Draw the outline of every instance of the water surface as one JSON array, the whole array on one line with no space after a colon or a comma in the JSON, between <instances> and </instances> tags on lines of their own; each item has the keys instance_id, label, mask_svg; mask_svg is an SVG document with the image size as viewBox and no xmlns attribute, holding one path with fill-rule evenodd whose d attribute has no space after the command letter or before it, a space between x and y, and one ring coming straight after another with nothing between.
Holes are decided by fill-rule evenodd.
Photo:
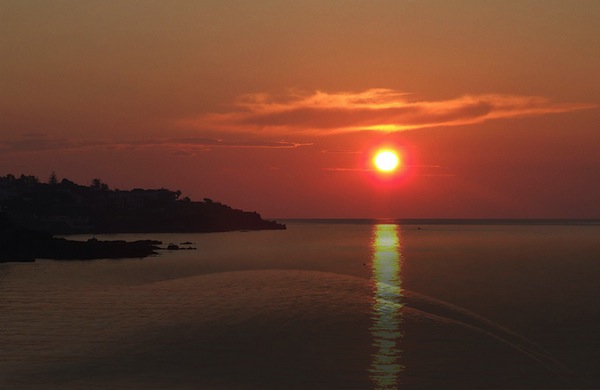
<instances>
[{"instance_id":1,"label":"water surface","mask_svg":"<svg viewBox=\"0 0 600 390\"><path fill-rule=\"evenodd\" d=\"M566 225L407 225L358 221L351 223L289 221L287 231L97 236L101 239L159 239L166 243L193 242L198 250L170 252L146 259L79 261L66 262L41 260L31 264L0 264L0 388L397 388L548 388L599 387L600 379L595 371L600 359L600 311L597 307L600 245L597 241L600 226Z\"/></svg>"}]
</instances>

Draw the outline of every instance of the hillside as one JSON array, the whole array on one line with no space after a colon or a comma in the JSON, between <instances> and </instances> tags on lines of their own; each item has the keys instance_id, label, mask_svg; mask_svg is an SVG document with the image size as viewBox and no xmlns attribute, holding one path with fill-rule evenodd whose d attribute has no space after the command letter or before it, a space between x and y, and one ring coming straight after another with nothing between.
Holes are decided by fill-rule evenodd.
<instances>
[{"instance_id":1,"label":"hillside","mask_svg":"<svg viewBox=\"0 0 600 390\"><path fill-rule=\"evenodd\" d=\"M263 220L258 213L239 210L212 200L192 201L186 197L181 200L181 192L162 188L152 189L112 190L99 179L94 179L90 186L79 185L67 179L58 182L53 174L48 183L41 183L36 177L23 175L18 178L10 174L0 178L0 209L15 226L43 231L53 234L108 233L206 232L214 232L242 230L285 229L285 225L272 221Z\"/></svg>"}]
</instances>

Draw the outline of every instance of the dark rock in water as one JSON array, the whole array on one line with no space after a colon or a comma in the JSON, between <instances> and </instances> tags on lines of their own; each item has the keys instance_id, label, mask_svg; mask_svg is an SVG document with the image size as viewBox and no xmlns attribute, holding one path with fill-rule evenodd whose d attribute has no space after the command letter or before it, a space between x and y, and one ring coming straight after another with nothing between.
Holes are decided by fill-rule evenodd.
<instances>
[{"instance_id":1,"label":"dark rock in water","mask_svg":"<svg viewBox=\"0 0 600 390\"><path fill-rule=\"evenodd\" d=\"M158 245L163 244L159 241L151 240L141 240L129 242L121 240L111 241L101 241L93 239L85 242L73 241L61 238L53 238L50 245L36 257L43 258L60 260L79 259L121 258L142 258L158 253L154 250L159 249Z\"/></svg>"},{"instance_id":2,"label":"dark rock in water","mask_svg":"<svg viewBox=\"0 0 600 390\"><path fill-rule=\"evenodd\" d=\"M74 241L63 238L57 238L48 233L11 226L5 221L0 221L0 262L31 262L38 258L59 260L117 258L141 258L156 254L155 250L159 249L160 241L142 240L131 242L121 241L100 241L94 238L84 241Z\"/></svg>"},{"instance_id":3,"label":"dark rock in water","mask_svg":"<svg viewBox=\"0 0 600 390\"><path fill-rule=\"evenodd\" d=\"M190 247L183 247L176 244L171 243L167 246L166 250L171 250L169 251L178 250L196 250L196 248L194 247L188 246ZM193 244L191 243L183 243L180 245Z\"/></svg>"}]
</instances>

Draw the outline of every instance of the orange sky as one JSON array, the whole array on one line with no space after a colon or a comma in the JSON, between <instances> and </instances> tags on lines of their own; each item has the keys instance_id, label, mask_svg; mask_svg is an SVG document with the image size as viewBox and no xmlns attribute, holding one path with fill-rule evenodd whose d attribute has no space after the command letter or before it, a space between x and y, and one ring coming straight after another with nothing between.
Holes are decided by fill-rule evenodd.
<instances>
[{"instance_id":1,"label":"orange sky","mask_svg":"<svg viewBox=\"0 0 600 390\"><path fill-rule=\"evenodd\" d=\"M85 185L97 176L114 188L127 189L137 187L178 189L195 200L207 197L272 218L304 217L369 218L382 217L421 218L600 218L600 2L595 0L485 1L382 0L298 1L74 1L0 0L0 174L33 174L46 181L52 172ZM382 177L371 170L372 153L380 146L394 147L402 151L405 167L394 176Z\"/></svg>"}]
</instances>

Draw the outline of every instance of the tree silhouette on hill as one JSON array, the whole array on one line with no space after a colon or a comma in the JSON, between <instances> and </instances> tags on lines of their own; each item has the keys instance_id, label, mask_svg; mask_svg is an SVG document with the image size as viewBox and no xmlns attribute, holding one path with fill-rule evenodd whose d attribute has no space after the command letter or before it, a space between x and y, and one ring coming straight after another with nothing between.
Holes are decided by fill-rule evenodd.
<instances>
[{"instance_id":1,"label":"tree silhouette on hill","mask_svg":"<svg viewBox=\"0 0 600 390\"><path fill-rule=\"evenodd\" d=\"M97 178L93 179L90 186L79 185L65 178L59 182L54 172L47 183L40 183L36 177L22 175L18 178L10 174L0 178L0 210L16 225L45 231L56 234L91 233L193 232L206 232L240 230L285 229L285 225L272 221L263 220L258 213L238 210L207 198L200 202L192 201L187 197L181 199L181 190L174 191L163 188L155 189L111 190L108 185Z\"/></svg>"}]
</instances>

